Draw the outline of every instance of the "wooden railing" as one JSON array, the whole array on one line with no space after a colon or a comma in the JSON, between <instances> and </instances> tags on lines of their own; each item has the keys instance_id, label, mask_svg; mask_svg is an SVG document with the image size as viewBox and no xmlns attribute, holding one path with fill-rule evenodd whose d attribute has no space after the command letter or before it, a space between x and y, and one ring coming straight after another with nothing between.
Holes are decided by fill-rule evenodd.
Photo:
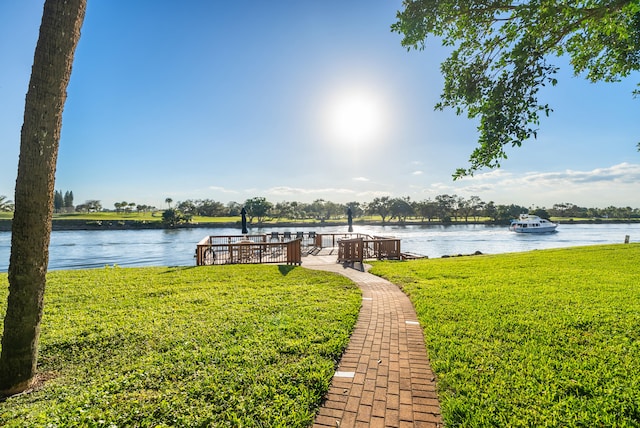
<instances>
[{"instance_id":1,"label":"wooden railing","mask_svg":"<svg viewBox=\"0 0 640 428\"><path fill-rule=\"evenodd\" d=\"M261 242L267 242L267 234L257 234L255 235L223 235L209 236L204 238L198 245L206 243L213 244L226 244L237 243L242 241Z\"/></svg>"},{"instance_id":2,"label":"wooden railing","mask_svg":"<svg viewBox=\"0 0 640 428\"><path fill-rule=\"evenodd\" d=\"M362 262L365 257L365 249L363 241L363 238L355 238L351 239L343 239L338 242L338 263L345 263Z\"/></svg>"},{"instance_id":3,"label":"wooden railing","mask_svg":"<svg viewBox=\"0 0 640 428\"><path fill-rule=\"evenodd\" d=\"M266 242L286 242L291 241L297 239L301 240L302 247L312 247L316 245L317 237L317 233L313 231L311 232L272 232L266 235Z\"/></svg>"},{"instance_id":4,"label":"wooden railing","mask_svg":"<svg viewBox=\"0 0 640 428\"><path fill-rule=\"evenodd\" d=\"M359 238L366 239L373 239L369 235L357 233L334 233L330 234L316 234L315 245L318 248L331 248L338 247L338 243L343 240L355 239Z\"/></svg>"},{"instance_id":5,"label":"wooden railing","mask_svg":"<svg viewBox=\"0 0 640 428\"><path fill-rule=\"evenodd\" d=\"M338 247L338 262L361 262L366 259L401 259L400 239L385 237L372 237L368 235L355 233L335 234L309 234L305 237L299 234L273 233L273 234L217 236L208 236L202 239L197 245L195 254L196 265L245 264L274 263L279 264L300 265L302 261L302 250L309 251L309 247L322 248L333 248Z\"/></svg>"},{"instance_id":6,"label":"wooden railing","mask_svg":"<svg viewBox=\"0 0 640 428\"><path fill-rule=\"evenodd\" d=\"M400 239L383 237L374 237L373 239L364 241L368 253L366 258L374 258L380 260L384 259L399 260L402 258L401 249L401 243Z\"/></svg>"},{"instance_id":7,"label":"wooden railing","mask_svg":"<svg viewBox=\"0 0 640 428\"><path fill-rule=\"evenodd\" d=\"M289 264L301 264L302 250L302 241L298 239L284 242L266 242L266 235L250 235L248 236L209 236L204 238L197 244L195 256L197 266L228 264L257 264L266 263Z\"/></svg>"},{"instance_id":8,"label":"wooden railing","mask_svg":"<svg viewBox=\"0 0 640 428\"><path fill-rule=\"evenodd\" d=\"M400 260L402 257L400 246L400 239L383 237L368 237L365 239L361 237L344 239L338 241L338 262L345 263L361 262L366 259L379 259L377 260L387 259Z\"/></svg>"}]
</instances>

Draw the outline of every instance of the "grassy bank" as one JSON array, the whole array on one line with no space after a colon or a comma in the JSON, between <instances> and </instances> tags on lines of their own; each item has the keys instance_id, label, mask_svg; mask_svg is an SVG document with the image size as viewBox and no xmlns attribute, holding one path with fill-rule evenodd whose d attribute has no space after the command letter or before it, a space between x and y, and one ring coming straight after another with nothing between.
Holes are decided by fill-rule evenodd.
<instances>
[{"instance_id":1,"label":"grassy bank","mask_svg":"<svg viewBox=\"0 0 640 428\"><path fill-rule=\"evenodd\" d=\"M108 268L92 270L50 272L48 279L40 352L40 372L47 380L41 388L32 393L11 398L0 404L0 426L26 426L307 426L326 392L337 361L346 345L360 307L360 292L351 282L338 276L297 267L273 266L219 266L214 268L152 268L136 269ZM7 275L0 274L0 312L3 316L6 303Z\"/></svg>"},{"instance_id":2,"label":"grassy bank","mask_svg":"<svg viewBox=\"0 0 640 428\"><path fill-rule=\"evenodd\" d=\"M495 426L640 427L640 284L640 245L631 244L537 251L528 253L446 259L375 263L372 272L385 277L402 287L411 297L423 327L431 364L436 373L443 414L447 426L482 427Z\"/></svg>"}]
</instances>

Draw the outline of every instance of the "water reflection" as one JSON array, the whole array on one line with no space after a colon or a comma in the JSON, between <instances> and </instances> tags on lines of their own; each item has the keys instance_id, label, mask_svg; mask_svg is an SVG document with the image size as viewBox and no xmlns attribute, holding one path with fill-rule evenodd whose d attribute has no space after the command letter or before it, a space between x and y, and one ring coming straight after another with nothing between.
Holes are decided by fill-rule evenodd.
<instances>
[{"instance_id":1,"label":"water reflection","mask_svg":"<svg viewBox=\"0 0 640 428\"><path fill-rule=\"evenodd\" d=\"M504 226L466 225L442 226L359 226L355 224L354 232L380 236L394 236L400 238L402 251L422 254L433 258L445 255L470 254L479 251L486 254L527 251L539 249L624 242L625 235L631 235L631 242L640 242L640 224L561 225L558 232L549 234L518 234L511 232ZM191 266L195 264L194 255L196 244L206 235L239 235L239 228L202 228L200 229L158 230L63 231L52 231L49 268L53 270L103 267L107 265L132 266ZM338 227L252 228L250 234L292 231L327 233L346 233L346 226ZM10 249L10 232L0 232L0 272L7 272Z\"/></svg>"}]
</instances>

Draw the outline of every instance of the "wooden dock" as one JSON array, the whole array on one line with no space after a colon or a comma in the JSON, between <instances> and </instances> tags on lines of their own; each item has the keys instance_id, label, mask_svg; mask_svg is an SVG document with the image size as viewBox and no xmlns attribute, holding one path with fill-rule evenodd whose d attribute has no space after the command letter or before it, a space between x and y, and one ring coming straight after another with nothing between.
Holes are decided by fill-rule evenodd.
<instances>
[{"instance_id":1,"label":"wooden dock","mask_svg":"<svg viewBox=\"0 0 640 428\"><path fill-rule=\"evenodd\" d=\"M389 237L372 237L368 235L355 233L335 234L318 234L314 232L305 233L299 232L294 233L286 232L282 233L274 232L270 234L209 236L202 239L196 246L195 258L197 266L228 264L258 264L269 263L295 265L300 265L303 257L316 256L324 249L331 249L336 251L336 261L342 263L352 263L375 259L381 260L385 259L402 260L404 255L400 250L400 239Z\"/></svg>"}]
</instances>

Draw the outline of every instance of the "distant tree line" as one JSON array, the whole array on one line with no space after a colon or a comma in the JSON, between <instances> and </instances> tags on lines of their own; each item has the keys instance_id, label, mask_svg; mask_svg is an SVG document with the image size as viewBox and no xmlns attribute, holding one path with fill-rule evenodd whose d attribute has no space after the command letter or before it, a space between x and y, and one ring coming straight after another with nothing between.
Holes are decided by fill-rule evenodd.
<instances>
[{"instance_id":1,"label":"distant tree line","mask_svg":"<svg viewBox=\"0 0 640 428\"><path fill-rule=\"evenodd\" d=\"M58 213L65 212L72 212L75 210L73 202L74 197L72 191L65 191L64 196L61 191L57 190L54 193L54 212Z\"/></svg>"},{"instance_id":2,"label":"distant tree line","mask_svg":"<svg viewBox=\"0 0 640 428\"><path fill-rule=\"evenodd\" d=\"M150 212L156 211L156 208L152 206L140 204L133 202L121 201L123 202L118 202L114 203L115 210L116 212L131 213L135 210L139 213Z\"/></svg>"},{"instance_id":3,"label":"distant tree line","mask_svg":"<svg viewBox=\"0 0 640 428\"><path fill-rule=\"evenodd\" d=\"M0 195L0 212L9 212L13 211L14 206L13 202L3 195Z\"/></svg>"},{"instance_id":4,"label":"distant tree line","mask_svg":"<svg viewBox=\"0 0 640 428\"><path fill-rule=\"evenodd\" d=\"M262 197L249 198L242 203L234 202L224 203L210 199L203 199L179 201L172 207L173 200L169 197L165 201L170 207L162 212L166 223L173 225L190 222L194 216L213 217L238 217L242 208L246 209L248 223L259 223L272 220L317 220L322 222L346 218L347 209L350 208L354 219L370 216L379 216L383 223L392 222L402 223L410 221L433 222L476 222L481 221L504 222L517 217L523 213L534 214L544 218L556 217L567 218L611 219L640 219L640 209L628 207L587 208L570 203L558 203L549 208L541 207L530 208L514 204L505 205L482 201L477 195L466 198L455 195L444 194L431 198L415 202L408 197L377 197L367 203L353 201L345 204L318 199L310 203L291 201L273 203ZM95 212L104 211L100 200L89 200L73 207L73 191L55 191L54 206L56 212ZM123 201L114 203L115 212L128 214L160 211L156 207L132 202ZM13 203L4 196L0 195L0 211L13 211Z\"/></svg>"},{"instance_id":5,"label":"distant tree line","mask_svg":"<svg viewBox=\"0 0 640 428\"><path fill-rule=\"evenodd\" d=\"M100 200L88 200L81 204L76 206L75 209L76 212L82 212L86 213L91 212L98 212L103 210L102 204L101 204Z\"/></svg>"},{"instance_id":6,"label":"distant tree line","mask_svg":"<svg viewBox=\"0 0 640 428\"><path fill-rule=\"evenodd\" d=\"M321 222L346 218L347 208L351 209L354 219L366 216L380 216L383 223L394 221L400 224L410 220L425 222L437 221L445 223L479 221L506 222L524 213L534 214L544 218L557 217L569 218L618 219L640 219L640 209L628 207L586 208L570 203L558 203L549 208L540 207L530 208L514 204L505 205L482 201L477 195L467 198L446 194L419 201L413 201L408 197L378 197L367 203L351 202L344 204L318 199L310 203L284 201L273 204L263 197L256 197L248 199L242 204L233 201L226 204L208 199L177 202L171 213L171 219L177 223L190 221L193 216L226 217L238 217L243 206L246 210L248 223L282 219L299 220L315 219Z\"/></svg>"}]
</instances>

